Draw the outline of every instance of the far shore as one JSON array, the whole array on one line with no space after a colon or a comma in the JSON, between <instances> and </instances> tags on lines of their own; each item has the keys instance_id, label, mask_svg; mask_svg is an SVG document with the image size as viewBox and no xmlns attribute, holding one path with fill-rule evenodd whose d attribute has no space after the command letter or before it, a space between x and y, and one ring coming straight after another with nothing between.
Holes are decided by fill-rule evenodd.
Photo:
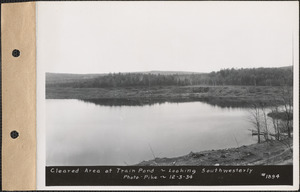
<instances>
[{"instance_id":1,"label":"far shore","mask_svg":"<svg viewBox=\"0 0 300 192\"><path fill-rule=\"evenodd\" d=\"M280 103L281 98L280 97L281 92L280 87L272 86L206 86L201 85L197 86L163 86L145 87L95 88L78 88L66 87L62 88L58 87L46 87L46 99L77 99L104 105L113 105L117 102L117 105L126 105L127 102L130 105L143 105L167 102L178 102L203 101L215 105L226 107L234 107L236 106L241 107L250 105L255 102L263 102L270 105L276 103Z\"/></svg>"}]
</instances>

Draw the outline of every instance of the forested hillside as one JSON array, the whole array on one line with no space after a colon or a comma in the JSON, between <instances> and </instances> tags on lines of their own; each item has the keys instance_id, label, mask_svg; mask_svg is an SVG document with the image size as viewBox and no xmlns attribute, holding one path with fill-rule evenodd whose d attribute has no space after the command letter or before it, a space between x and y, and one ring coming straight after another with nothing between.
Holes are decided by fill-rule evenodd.
<instances>
[{"instance_id":1,"label":"forested hillside","mask_svg":"<svg viewBox=\"0 0 300 192\"><path fill-rule=\"evenodd\" d=\"M47 87L62 87L85 88L123 87L136 86L176 86L199 85L238 85L261 86L275 86L286 85L293 86L293 73L291 65L290 67L274 68L269 68L227 69L223 69L217 72L205 73L194 73L170 72L166 73L160 72L150 73L152 72L128 73L116 73L93 75L80 75L62 74L46 73L46 83Z\"/></svg>"}]
</instances>

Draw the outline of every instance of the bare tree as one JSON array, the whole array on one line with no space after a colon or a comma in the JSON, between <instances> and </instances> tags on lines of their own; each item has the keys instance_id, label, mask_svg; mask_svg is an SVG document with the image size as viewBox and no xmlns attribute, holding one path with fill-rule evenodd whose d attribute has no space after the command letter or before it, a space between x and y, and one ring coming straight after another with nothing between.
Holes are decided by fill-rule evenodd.
<instances>
[{"instance_id":1,"label":"bare tree","mask_svg":"<svg viewBox=\"0 0 300 192\"><path fill-rule=\"evenodd\" d=\"M255 103L253 103L252 106L249 111L250 115L250 121L254 126L257 132L258 142L259 144L261 141L261 137L260 139L261 131L261 113L259 105Z\"/></svg>"},{"instance_id":2,"label":"bare tree","mask_svg":"<svg viewBox=\"0 0 300 192\"><path fill-rule=\"evenodd\" d=\"M275 133L275 136L276 140L280 140L281 139L280 134L281 130L280 132L280 120L277 118L271 117ZM271 110L271 113L274 114L278 114L279 112L278 105L274 105Z\"/></svg>"},{"instance_id":3,"label":"bare tree","mask_svg":"<svg viewBox=\"0 0 300 192\"><path fill-rule=\"evenodd\" d=\"M267 111L267 107L265 103L261 102L260 101L259 106L261 110L261 112L263 119L264 131L264 136L266 141L270 140L269 139L269 133L268 122Z\"/></svg>"},{"instance_id":4,"label":"bare tree","mask_svg":"<svg viewBox=\"0 0 300 192\"><path fill-rule=\"evenodd\" d=\"M280 89L280 96L283 103L283 109L284 115L283 119L285 123L285 127L287 131L289 139L290 138L291 138L292 127L293 111L293 103L292 88L287 86L281 86Z\"/></svg>"}]
</instances>

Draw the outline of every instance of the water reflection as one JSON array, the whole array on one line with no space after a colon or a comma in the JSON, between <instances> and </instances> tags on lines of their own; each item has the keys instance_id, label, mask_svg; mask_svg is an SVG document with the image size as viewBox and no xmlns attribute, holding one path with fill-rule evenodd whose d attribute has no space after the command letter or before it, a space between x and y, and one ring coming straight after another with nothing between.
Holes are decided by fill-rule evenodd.
<instances>
[{"instance_id":1,"label":"water reflection","mask_svg":"<svg viewBox=\"0 0 300 192\"><path fill-rule=\"evenodd\" d=\"M156 157L174 157L187 154L191 151L195 152L199 151L234 147L251 144L256 142L256 138L252 136L249 130L253 127L247 120L248 114L247 110L242 108L225 108L215 107L209 104L203 102L167 103L162 102L134 103L130 103L118 100L116 103L96 100L83 102L78 100L46 100L46 162L47 166L64 165L128 165L136 164L144 160L153 159L152 149Z\"/></svg>"},{"instance_id":2,"label":"water reflection","mask_svg":"<svg viewBox=\"0 0 300 192\"><path fill-rule=\"evenodd\" d=\"M157 104L170 103L176 103L201 102L206 103L211 105L223 108L246 108L251 107L252 102L241 101L233 99L226 99L215 97L211 98L128 98L126 99L122 98L106 99L108 98L98 99L88 99L80 100L88 103L92 103L96 105L105 106L143 106L147 105L149 106Z\"/></svg>"}]
</instances>

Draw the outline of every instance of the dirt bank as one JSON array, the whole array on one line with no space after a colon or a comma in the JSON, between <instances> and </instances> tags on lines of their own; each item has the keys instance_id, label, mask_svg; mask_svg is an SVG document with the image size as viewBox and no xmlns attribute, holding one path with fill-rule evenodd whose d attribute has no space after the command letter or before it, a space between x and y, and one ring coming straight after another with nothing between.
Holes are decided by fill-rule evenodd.
<instances>
[{"instance_id":1,"label":"dirt bank","mask_svg":"<svg viewBox=\"0 0 300 192\"><path fill-rule=\"evenodd\" d=\"M292 156L293 144L292 139L286 139L281 141L277 141L273 140L268 142L264 142L259 144L254 144L247 146L243 146L236 148L225 149L204 151L200 152L191 152L187 155L171 158L156 158L152 160L142 162L137 165L142 166L170 166L197 165L201 166L218 165L230 165L234 166L243 165L285 165L292 164Z\"/></svg>"}]
</instances>

